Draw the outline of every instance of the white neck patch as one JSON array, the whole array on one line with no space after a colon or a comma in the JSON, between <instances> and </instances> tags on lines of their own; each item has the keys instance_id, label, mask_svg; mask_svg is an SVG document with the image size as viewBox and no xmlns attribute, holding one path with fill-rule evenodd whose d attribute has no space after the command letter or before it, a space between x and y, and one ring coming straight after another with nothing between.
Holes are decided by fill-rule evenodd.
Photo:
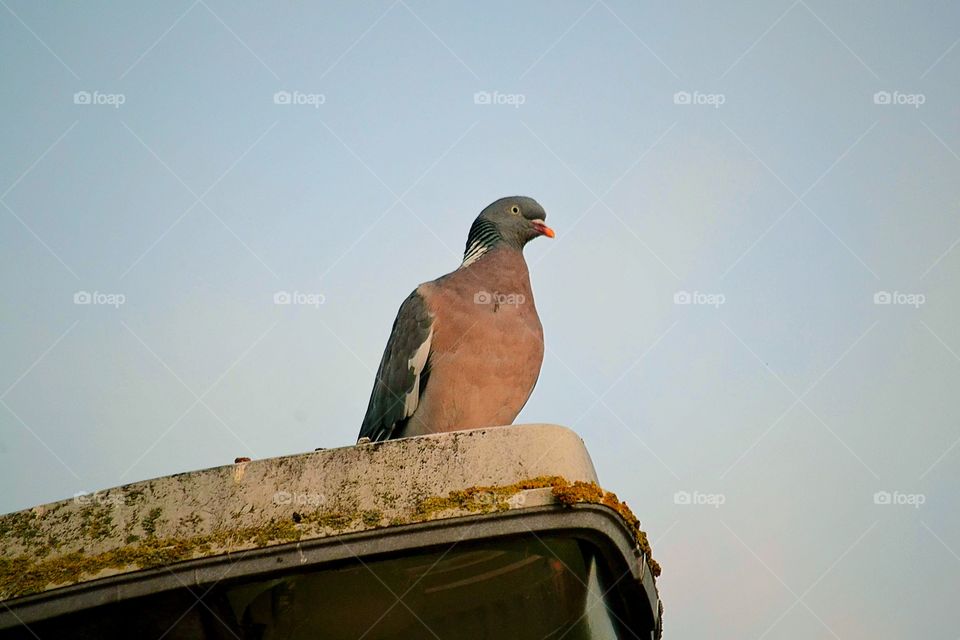
<instances>
[{"instance_id":1,"label":"white neck patch","mask_svg":"<svg viewBox=\"0 0 960 640\"><path fill-rule=\"evenodd\" d=\"M466 252L460 268L466 267L475 262L487 252L491 248L478 241L474 241L470 246Z\"/></svg>"}]
</instances>

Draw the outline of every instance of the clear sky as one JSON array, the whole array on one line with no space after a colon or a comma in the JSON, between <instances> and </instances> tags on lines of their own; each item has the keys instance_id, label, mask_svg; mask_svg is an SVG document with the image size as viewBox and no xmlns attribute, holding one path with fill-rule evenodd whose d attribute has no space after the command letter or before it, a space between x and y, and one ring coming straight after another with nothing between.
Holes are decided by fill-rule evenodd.
<instances>
[{"instance_id":1,"label":"clear sky","mask_svg":"<svg viewBox=\"0 0 960 640\"><path fill-rule=\"evenodd\" d=\"M558 237L526 248L547 346L542 376L519 421L562 423L579 431L591 451L603 482L638 512L664 570L660 583L669 638L955 638L960 619L955 596L960 569L960 99L960 4L945 2L597 2L446 3L405 0L359 3L176 1L159 3L1 1L0 6L0 319L0 512L146 478L227 463L237 456L267 457L353 443L396 308L414 286L457 267L469 224L482 207L502 195L525 194L540 200ZM278 290L298 294L290 305L273 304Z\"/></svg>"}]
</instances>

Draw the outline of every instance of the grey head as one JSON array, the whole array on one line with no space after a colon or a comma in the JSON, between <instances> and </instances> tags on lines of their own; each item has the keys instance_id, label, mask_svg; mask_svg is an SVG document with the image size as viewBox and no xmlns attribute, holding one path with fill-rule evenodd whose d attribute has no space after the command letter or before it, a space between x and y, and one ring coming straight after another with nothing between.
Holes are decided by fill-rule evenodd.
<instances>
[{"instance_id":1,"label":"grey head","mask_svg":"<svg viewBox=\"0 0 960 640\"><path fill-rule=\"evenodd\" d=\"M464 257L464 266L468 265L495 246L503 244L519 251L531 240L540 236L554 237L554 231L545 224L546 213L541 205L534 199L523 196L513 196L499 199L487 206L473 222L467 239Z\"/></svg>"}]
</instances>

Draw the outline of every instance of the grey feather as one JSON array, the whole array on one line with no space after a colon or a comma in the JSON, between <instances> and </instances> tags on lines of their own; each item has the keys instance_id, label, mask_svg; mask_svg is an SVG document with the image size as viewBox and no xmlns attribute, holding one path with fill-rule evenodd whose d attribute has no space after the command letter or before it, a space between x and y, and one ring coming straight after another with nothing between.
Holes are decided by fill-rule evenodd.
<instances>
[{"instance_id":1,"label":"grey feather","mask_svg":"<svg viewBox=\"0 0 960 640\"><path fill-rule=\"evenodd\" d=\"M360 432L359 438L367 437L374 441L385 440L401 434L405 425L417 407L426 385L429 372L429 353L433 319L421 294L415 289L400 307L381 361Z\"/></svg>"}]
</instances>

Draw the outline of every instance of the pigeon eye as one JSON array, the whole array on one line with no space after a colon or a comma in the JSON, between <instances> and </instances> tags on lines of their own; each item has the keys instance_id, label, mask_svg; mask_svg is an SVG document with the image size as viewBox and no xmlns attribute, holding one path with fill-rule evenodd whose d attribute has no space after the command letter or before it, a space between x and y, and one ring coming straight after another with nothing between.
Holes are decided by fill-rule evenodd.
<instances>
[{"instance_id":1,"label":"pigeon eye","mask_svg":"<svg viewBox=\"0 0 960 640\"><path fill-rule=\"evenodd\" d=\"M511 208L511 212L514 214L518 214L520 213L520 209L519 206L515 205L514 204Z\"/></svg>"}]
</instances>

